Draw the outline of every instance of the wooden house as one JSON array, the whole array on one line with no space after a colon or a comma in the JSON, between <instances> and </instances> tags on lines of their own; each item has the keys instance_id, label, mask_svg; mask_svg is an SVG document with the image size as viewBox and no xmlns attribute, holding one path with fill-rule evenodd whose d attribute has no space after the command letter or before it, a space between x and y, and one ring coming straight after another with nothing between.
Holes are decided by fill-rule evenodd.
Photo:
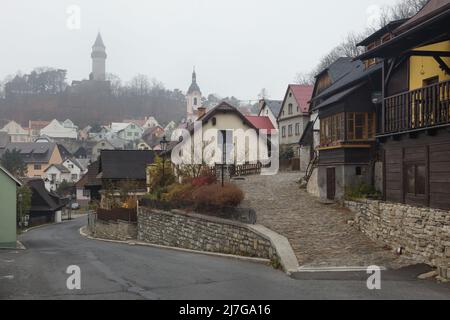
<instances>
[{"instance_id":1,"label":"wooden house","mask_svg":"<svg viewBox=\"0 0 450 320\"><path fill-rule=\"evenodd\" d=\"M318 196L332 200L343 198L347 190L363 184L371 185L373 177L372 161L375 157L376 107L378 100L374 99L381 90L381 64L364 65L360 60L353 61L349 58L341 58L318 75L311 104L311 111L317 114L320 125L320 141L316 149L318 153L318 167L317 182Z\"/></svg>"},{"instance_id":2,"label":"wooden house","mask_svg":"<svg viewBox=\"0 0 450 320\"><path fill-rule=\"evenodd\" d=\"M415 16L396 27L385 41L379 41L358 58L367 61L380 60L382 64L382 104L379 109L379 124L377 137L383 151L384 173L384 196L386 200L420 206L427 206L435 208L450 209L450 30L449 26L450 16L450 2L446 0L430 0Z\"/></svg>"}]
</instances>

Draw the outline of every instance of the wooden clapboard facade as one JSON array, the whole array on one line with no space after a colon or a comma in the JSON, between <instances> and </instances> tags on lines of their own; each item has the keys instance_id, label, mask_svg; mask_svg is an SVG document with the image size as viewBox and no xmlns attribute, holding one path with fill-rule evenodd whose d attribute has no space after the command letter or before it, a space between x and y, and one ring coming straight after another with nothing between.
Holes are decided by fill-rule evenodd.
<instances>
[{"instance_id":1,"label":"wooden clapboard facade","mask_svg":"<svg viewBox=\"0 0 450 320\"><path fill-rule=\"evenodd\" d=\"M377 138L380 143L384 160L384 196L387 201L399 202L419 206L425 206L450 210L450 38L450 0L430 0L418 14L393 29L389 38L385 41L380 41L358 58L367 61L380 60L383 66L383 80L382 84L383 102L379 115Z\"/></svg>"},{"instance_id":2,"label":"wooden clapboard facade","mask_svg":"<svg viewBox=\"0 0 450 320\"><path fill-rule=\"evenodd\" d=\"M320 197L332 200L343 198L347 190L362 184L372 184L372 161L375 157L376 113L378 101L374 101L373 97L381 91L381 64L377 63L368 65L359 60L354 61L350 58L341 58L331 65L318 76L311 104L313 112L317 112L320 123L320 143L318 147L319 157L318 185L320 192Z\"/></svg>"}]
</instances>

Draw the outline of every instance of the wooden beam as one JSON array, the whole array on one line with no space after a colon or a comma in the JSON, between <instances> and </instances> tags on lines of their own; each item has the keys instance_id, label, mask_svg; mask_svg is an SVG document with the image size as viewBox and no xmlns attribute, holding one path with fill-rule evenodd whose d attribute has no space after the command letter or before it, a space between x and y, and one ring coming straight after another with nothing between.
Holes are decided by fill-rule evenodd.
<instances>
[{"instance_id":1,"label":"wooden beam","mask_svg":"<svg viewBox=\"0 0 450 320\"><path fill-rule=\"evenodd\" d=\"M397 58L394 58L390 63L389 69L385 79L384 82L385 80L385 86L387 86L393 71L394 67L396 64Z\"/></svg>"},{"instance_id":2,"label":"wooden beam","mask_svg":"<svg viewBox=\"0 0 450 320\"><path fill-rule=\"evenodd\" d=\"M437 56L442 57L450 57L450 51L425 51L421 50L423 51L412 51L408 52L408 55L411 56L416 56L433 57Z\"/></svg>"},{"instance_id":3,"label":"wooden beam","mask_svg":"<svg viewBox=\"0 0 450 320\"><path fill-rule=\"evenodd\" d=\"M433 57L437 62L442 70L447 74L450 75L450 67L444 62L440 56L433 56Z\"/></svg>"},{"instance_id":4,"label":"wooden beam","mask_svg":"<svg viewBox=\"0 0 450 320\"><path fill-rule=\"evenodd\" d=\"M387 60L385 59L383 59L382 72L382 95L383 99L382 104L381 127L381 131L383 134L387 131L385 131L386 127L385 123L386 121L386 113L385 115L386 101L387 96L386 87L386 81L385 83L387 68Z\"/></svg>"}]
</instances>

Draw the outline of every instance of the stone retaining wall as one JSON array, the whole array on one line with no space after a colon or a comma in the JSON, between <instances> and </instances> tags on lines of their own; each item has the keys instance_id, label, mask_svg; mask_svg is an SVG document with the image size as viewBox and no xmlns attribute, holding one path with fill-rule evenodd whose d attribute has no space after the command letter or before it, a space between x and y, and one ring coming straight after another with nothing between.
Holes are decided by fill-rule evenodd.
<instances>
[{"instance_id":1,"label":"stone retaining wall","mask_svg":"<svg viewBox=\"0 0 450 320\"><path fill-rule=\"evenodd\" d=\"M395 249L401 248L404 254L412 258L418 262L429 264L439 268L440 276L446 278L450 278L450 212L435 209L414 207L402 204L387 203L382 201L363 200L359 201L346 201L345 205L356 214L355 219L356 226L364 233L372 239L376 241L380 241Z\"/></svg>"},{"instance_id":2,"label":"stone retaining wall","mask_svg":"<svg viewBox=\"0 0 450 320\"><path fill-rule=\"evenodd\" d=\"M144 208L138 208L138 240L153 244L202 251L236 255L274 260L278 260L277 252L270 240L257 232L255 226L247 225L241 223L203 215L187 213L181 211L175 210L168 212Z\"/></svg>"},{"instance_id":3,"label":"stone retaining wall","mask_svg":"<svg viewBox=\"0 0 450 320\"><path fill-rule=\"evenodd\" d=\"M99 238L104 239L125 241L135 239L137 238L137 225L134 223L130 223L118 220L117 222L111 221L108 222L100 220L96 220L93 230L90 230L93 236Z\"/></svg>"}]
</instances>

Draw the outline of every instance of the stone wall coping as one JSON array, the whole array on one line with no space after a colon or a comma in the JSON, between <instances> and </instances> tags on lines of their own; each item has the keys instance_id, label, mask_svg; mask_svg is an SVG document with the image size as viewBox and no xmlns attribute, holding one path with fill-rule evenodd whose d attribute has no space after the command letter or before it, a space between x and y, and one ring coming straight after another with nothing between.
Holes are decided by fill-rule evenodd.
<instances>
[{"instance_id":1,"label":"stone wall coping","mask_svg":"<svg viewBox=\"0 0 450 320\"><path fill-rule=\"evenodd\" d=\"M164 215L171 216L174 214L196 219L200 219L208 222L228 225L241 228L246 229L267 240L268 240L276 251L283 269L288 275L298 271L299 264L294 252L287 238L261 225L256 225L244 224L240 222L223 219L221 218L203 215L196 213L192 213L181 210L164 211L140 207L139 209L144 210L149 213L153 212Z\"/></svg>"},{"instance_id":2,"label":"stone wall coping","mask_svg":"<svg viewBox=\"0 0 450 320\"><path fill-rule=\"evenodd\" d=\"M137 222L132 222L121 220L114 221L114 220L105 221L103 220L98 220L95 222L100 222L100 223L112 225L110 224L116 224L116 225L120 223L123 224L133 225L137 225Z\"/></svg>"},{"instance_id":3,"label":"stone wall coping","mask_svg":"<svg viewBox=\"0 0 450 320\"><path fill-rule=\"evenodd\" d=\"M406 209L411 209L425 211L432 213L436 213L449 214L450 211L435 208L427 207L415 206L407 204L401 203L391 202L379 200L361 199L357 199L359 200L347 200L343 202L347 205L350 204L376 204L381 205L398 206L402 207Z\"/></svg>"}]
</instances>

